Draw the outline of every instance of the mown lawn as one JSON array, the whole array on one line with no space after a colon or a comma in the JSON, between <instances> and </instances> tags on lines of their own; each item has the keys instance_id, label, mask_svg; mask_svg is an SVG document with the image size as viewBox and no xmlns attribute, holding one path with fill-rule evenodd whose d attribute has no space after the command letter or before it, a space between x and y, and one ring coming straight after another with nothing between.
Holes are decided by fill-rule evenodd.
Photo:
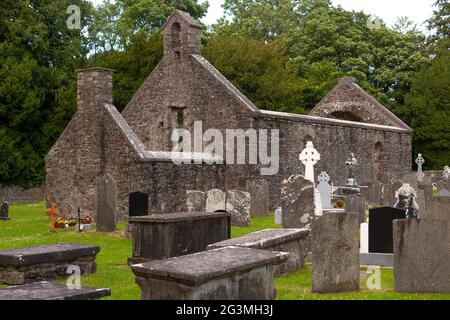
<instances>
[{"instance_id":1,"label":"mown lawn","mask_svg":"<svg viewBox=\"0 0 450 320\"><path fill-rule=\"evenodd\" d=\"M98 245L101 249L97 259L97 273L90 275L82 275L82 286L104 287L111 288L112 294L108 299L123 300L140 299L140 290L134 282L134 277L126 262L131 255L131 239L123 237L124 224L119 226L119 231L112 234L98 233L94 231L85 232L80 234L72 230L60 230L55 233L49 232L49 222L44 209L44 203L30 205L11 205L10 210L11 221L0 221L0 250L39 245L71 242ZM311 293L311 269L308 267L295 273L276 279L277 298L283 300L337 299L443 299L450 300L450 294L402 294L393 292L393 271L388 269L383 269L381 273L382 282L381 284L382 290L366 290L364 281L362 281L362 291L353 293L321 295ZM249 228L232 228L232 236L235 237L267 228L279 228L273 223L274 219L272 216L267 218L257 218L253 219Z\"/></svg>"}]
</instances>

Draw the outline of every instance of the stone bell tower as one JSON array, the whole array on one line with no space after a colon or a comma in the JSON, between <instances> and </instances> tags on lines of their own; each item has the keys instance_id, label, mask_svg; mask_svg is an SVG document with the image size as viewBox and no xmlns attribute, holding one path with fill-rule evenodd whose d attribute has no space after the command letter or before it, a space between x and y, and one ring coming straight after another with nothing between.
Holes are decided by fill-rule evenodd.
<instances>
[{"instance_id":1,"label":"stone bell tower","mask_svg":"<svg viewBox=\"0 0 450 320\"><path fill-rule=\"evenodd\" d=\"M175 58L181 58L193 54L200 54L201 34L202 25L187 13L179 10L175 10L164 25L163 27L164 37L164 55L167 56L171 55Z\"/></svg>"}]
</instances>

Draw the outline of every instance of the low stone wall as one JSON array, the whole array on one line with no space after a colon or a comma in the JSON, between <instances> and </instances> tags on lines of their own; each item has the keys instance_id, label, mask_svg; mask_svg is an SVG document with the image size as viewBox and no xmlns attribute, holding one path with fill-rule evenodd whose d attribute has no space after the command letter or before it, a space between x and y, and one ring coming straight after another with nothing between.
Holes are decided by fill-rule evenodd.
<instances>
[{"instance_id":1,"label":"low stone wall","mask_svg":"<svg viewBox=\"0 0 450 320\"><path fill-rule=\"evenodd\" d=\"M45 192L45 185L38 187L34 187L26 189L19 186L6 186L0 185L0 200L4 199L10 203L34 203L45 200L46 197Z\"/></svg>"}]
</instances>

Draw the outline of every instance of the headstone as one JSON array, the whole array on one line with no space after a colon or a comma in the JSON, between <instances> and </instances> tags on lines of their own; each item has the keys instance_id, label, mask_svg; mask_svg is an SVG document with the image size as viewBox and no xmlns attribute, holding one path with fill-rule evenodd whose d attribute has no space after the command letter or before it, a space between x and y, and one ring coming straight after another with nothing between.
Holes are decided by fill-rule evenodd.
<instances>
[{"instance_id":1,"label":"headstone","mask_svg":"<svg viewBox=\"0 0 450 320\"><path fill-rule=\"evenodd\" d=\"M356 291L359 290L360 280L359 247L359 217L357 213L329 213L325 212L323 216L319 217L314 221L311 233L312 253L312 291L319 293L332 293Z\"/></svg>"},{"instance_id":2,"label":"headstone","mask_svg":"<svg viewBox=\"0 0 450 320\"><path fill-rule=\"evenodd\" d=\"M369 252L374 253L393 253L393 237L392 239L393 231L393 220L406 218L406 210L389 207L382 207L380 208L369 209Z\"/></svg>"},{"instance_id":3,"label":"headstone","mask_svg":"<svg viewBox=\"0 0 450 320\"><path fill-rule=\"evenodd\" d=\"M9 203L7 201L3 201L2 204L0 214L0 220L9 220Z\"/></svg>"},{"instance_id":4,"label":"headstone","mask_svg":"<svg viewBox=\"0 0 450 320\"><path fill-rule=\"evenodd\" d=\"M449 166L445 166L444 169L443 173L443 177L445 180L449 180L450 178L450 168Z\"/></svg>"},{"instance_id":5,"label":"headstone","mask_svg":"<svg viewBox=\"0 0 450 320\"><path fill-rule=\"evenodd\" d=\"M315 187L314 192L314 212L315 216L321 216L323 213L321 198L320 192Z\"/></svg>"},{"instance_id":6,"label":"headstone","mask_svg":"<svg viewBox=\"0 0 450 320\"><path fill-rule=\"evenodd\" d=\"M207 192L206 207L206 212L213 212L221 210L226 210L226 194L222 191L218 189L212 189Z\"/></svg>"},{"instance_id":7,"label":"headstone","mask_svg":"<svg viewBox=\"0 0 450 320\"><path fill-rule=\"evenodd\" d=\"M435 196L427 202L426 214L421 216L422 220L423 219L442 221L450 220L450 197Z\"/></svg>"},{"instance_id":8,"label":"headstone","mask_svg":"<svg viewBox=\"0 0 450 320\"><path fill-rule=\"evenodd\" d=\"M251 201L250 197L250 193L241 191L233 190L228 190L226 194L226 211L230 213L231 217L231 225L236 226L246 227L250 225L250 205Z\"/></svg>"},{"instance_id":9,"label":"headstone","mask_svg":"<svg viewBox=\"0 0 450 320\"><path fill-rule=\"evenodd\" d=\"M191 190L187 190L186 193L186 205L189 213L190 212L206 212L206 193L201 191Z\"/></svg>"},{"instance_id":10,"label":"headstone","mask_svg":"<svg viewBox=\"0 0 450 320\"><path fill-rule=\"evenodd\" d=\"M294 175L281 183L281 202L283 223L282 224L284 228L310 228L314 217L314 186L312 182L306 179L301 175Z\"/></svg>"},{"instance_id":11,"label":"headstone","mask_svg":"<svg viewBox=\"0 0 450 320\"><path fill-rule=\"evenodd\" d=\"M431 184L422 184L420 185L419 186L419 190L423 190L425 199L425 204L429 201L430 201L433 196L433 185Z\"/></svg>"},{"instance_id":12,"label":"headstone","mask_svg":"<svg viewBox=\"0 0 450 320\"><path fill-rule=\"evenodd\" d=\"M444 190L442 190L438 192L437 195L437 196L442 197L450 197L450 191Z\"/></svg>"},{"instance_id":13,"label":"headstone","mask_svg":"<svg viewBox=\"0 0 450 320\"><path fill-rule=\"evenodd\" d=\"M376 205L378 206L382 204L383 184L377 181L372 184L369 187L367 191L367 199L366 199L369 204Z\"/></svg>"},{"instance_id":14,"label":"headstone","mask_svg":"<svg viewBox=\"0 0 450 320\"><path fill-rule=\"evenodd\" d=\"M355 212L359 214L360 218L360 223L366 222L365 221L366 214L365 209L366 203L365 199L359 196L355 195L351 195L345 198L345 212L349 213L351 212Z\"/></svg>"},{"instance_id":15,"label":"headstone","mask_svg":"<svg viewBox=\"0 0 450 320\"><path fill-rule=\"evenodd\" d=\"M402 187L403 184L402 181L397 180L397 181L383 185L383 200L382 202L383 206L388 206L393 207L396 201L396 193L398 189Z\"/></svg>"},{"instance_id":16,"label":"headstone","mask_svg":"<svg viewBox=\"0 0 450 320\"><path fill-rule=\"evenodd\" d=\"M369 251L369 224L366 222L360 224L360 253L368 253Z\"/></svg>"},{"instance_id":17,"label":"headstone","mask_svg":"<svg viewBox=\"0 0 450 320\"><path fill-rule=\"evenodd\" d=\"M129 217L144 216L148 215L149 213L149 198L148 194L140 192L134 192L129 194Z\"/></svg>"},{"instance_id":18,"label":"headstone","mask_svg":"<svg viewBox=\"0 0 450 320\"><path fill-rule=\"evenodd\" d=\"M314 183L314 166L320 159L320 155L314 147L313 143L312 141L308 141L306 145L306 147L301 153L299 157L300 161L302 162L305 167L305 174L304 178Z\"/></svg>"},{"instance_id":19,"label":"headstone","mask_svg":"<svg viewBox=\"0 0 450 320\"><path fill-rule=\"evenodd\" d=\"M100 179L97 185L97 219L96 230L102 232L112 232L116 230L117 197L117 187L115 182L113 178L108 174Z\"/></svg>"},{"instance_id":20,"label":"headstone","mask_svg":"<svg viewBox=\"0 0 450 320\"><path fill-rule=\"evenodd\" d=\"M282 209L281 207L277 207L279 208L275 209L275 224L278 225L282 225L283 221L282 223Z\"/></svg>"},{"instance_id":21,"label":"headstone","mask_svg":"<svg viewBox=\"0 0 450 320\"><path fill-rule=\"evenodd\" d=\"M332 188L330 184L329 185L330 180L330 176L325 172L323 171L318 177L319 184L317 186L318 191L319 189L322 205L322 209L326 210L327 209L333 209L331 201L332 197Z\"/></svg>"},{"instance_id":22,"label":"headstone","mask_svg":"<svg viewBox=\"0 0 450 320\"><path fill-rule=\"evenodd\" d=\"M269 188L267 180L263 179L259 179L257 180L247 180L246 185L246 191L250 193L251 200L251 204L250 213L252 217L264 217L268 216L269 210Z\"/></svg>"},{"instance_id":23,"label":"headstone","mask_svg":"<svg viewBox=\"0 0 450 320\"><path fill-rule=\"evenodd\" d=\"M449 220L445 221L440 221L424 219L414 219L412 220L400 220L394 221L394 288L396 292L419 292L450 293L450 229Z\"/></svg>"},{"instance_id":24,"label":"headstone","mask_svg":"<svg viewBox=\"0 0 450 320\"><path fill-rule=\"evenodd\" d=\"M424 175L422 168L422 166L425 162L425 161L422 156L422 154L419 154L417 159L415 161L418 166L418 170L416 174L417 178L418 181L421 182L423 181Z\"/></svg>"}]
</instances>

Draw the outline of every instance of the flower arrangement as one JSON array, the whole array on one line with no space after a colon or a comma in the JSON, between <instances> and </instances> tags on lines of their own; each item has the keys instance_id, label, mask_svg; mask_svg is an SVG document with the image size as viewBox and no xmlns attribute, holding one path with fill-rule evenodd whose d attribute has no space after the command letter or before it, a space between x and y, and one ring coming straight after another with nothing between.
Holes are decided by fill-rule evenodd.
<instances>
[{"instance_id":1,"label":"flower arrangement","mask_svg":"<svg viewBox=\"0 0 450 320\"><path fill-rule=\"evenodd\" d=\"M336 201L335 204L335 208L337 208L341 209L345 207L345 203L344 200L340 199Z\"/></svg>"}]
</instances>

